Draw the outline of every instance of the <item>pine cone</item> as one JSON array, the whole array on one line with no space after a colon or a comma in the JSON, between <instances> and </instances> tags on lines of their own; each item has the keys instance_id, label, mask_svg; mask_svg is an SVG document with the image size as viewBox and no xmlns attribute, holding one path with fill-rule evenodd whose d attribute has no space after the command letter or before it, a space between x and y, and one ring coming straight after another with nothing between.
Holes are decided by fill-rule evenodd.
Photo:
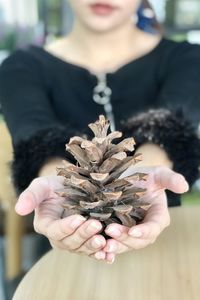
<instances>
[{"instance_id":1,"label":"pine cone","mask_svg":"<svg viewBox=\"0 0 200 300\"><path fill-rule=\"evenodd\" d=\"M134 150L135 142L133 138L128 138L123 140L117 144L112 144L112 140L123 137L121 132L115 131L107 135L108 130L110 125L103 115L96 122L88 125L95 135L92 141L82 137L72 137L66 146L66 150L72 154L77 162L76 165L65 161L63 168L57 168L57 175L65 177L63 190L56 191L60 196L65 197L64 207L65 209L65 216L76 214L80 214L87 218L93 218L102 222L104 228L111 223L118 223L130 227L143 220L150 205L150 204L139 199L145 194L145 189L134 187L137 181L147 181L147 174L141 173L137 173L119 180L120 175L126 170L141 160L141 154L130 155Z\"/></svg>"}]
</instances>

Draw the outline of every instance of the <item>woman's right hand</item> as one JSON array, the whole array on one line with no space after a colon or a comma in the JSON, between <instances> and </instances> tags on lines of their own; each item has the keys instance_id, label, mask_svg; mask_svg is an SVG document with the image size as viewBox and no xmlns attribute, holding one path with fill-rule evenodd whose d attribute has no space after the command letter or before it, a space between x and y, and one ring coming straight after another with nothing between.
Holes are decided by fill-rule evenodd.
<instances>
[{"instance_id":1,"label":"woman's right hand","mask_svg":"<svg viewBox=\"0 0 200 300\"><path fill-rule=\"evenodd\" d=\"M105 247L106 241L102 235L98 234L102 230L102 225L99 221L92 219L88 220L80 215L73 215L63 218L62 217L63 209L62 205L64 201L64 198L57 195L54 191L63 188L63 182L64 178L60 176L48 176L44 177L39 177L33 180L27 189L21 193L17 203L15 209L18 214L23 216L28 214L35 210L34 221L34 228L37 233L45 235L49 240L52 247L55 248L88 255L97 259L105 259L109 262L113 262L114 258L113 259L114 253L109 256L103 251L101 249Z\"/></svg>"}]
</instances>

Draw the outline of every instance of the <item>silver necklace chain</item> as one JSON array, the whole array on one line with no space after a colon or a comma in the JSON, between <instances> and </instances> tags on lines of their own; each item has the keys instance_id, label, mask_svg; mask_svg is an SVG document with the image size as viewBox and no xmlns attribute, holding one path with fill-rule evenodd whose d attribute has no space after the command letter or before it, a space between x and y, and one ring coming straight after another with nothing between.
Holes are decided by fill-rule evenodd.
<instances>
[{"instance_id":1,"label":"silver necklace chain","mask_svg":"<svg viewBox=\"0 0 200 300\"><path fill-rule=\"evenodd\" d=\"M105 73L101 73L97 75L98 82L93 91L93 100L97 103L104 106L104 110L108 119L109 119L110 123L110 127L111 131L115 131L116 127L115 125L115 121L113 112L113 108L111 102L112 91L110 87L108 87L107 82L107 77Z\"/></svg>"}]
</instances>

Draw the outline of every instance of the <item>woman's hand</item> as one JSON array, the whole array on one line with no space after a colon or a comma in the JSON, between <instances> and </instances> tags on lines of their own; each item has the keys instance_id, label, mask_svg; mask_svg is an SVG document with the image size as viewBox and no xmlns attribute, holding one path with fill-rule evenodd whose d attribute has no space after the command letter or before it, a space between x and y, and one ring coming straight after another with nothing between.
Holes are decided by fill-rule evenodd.
<instances>
[{"instance_id":1,"label":"woman's hand","mask_svg":"<svg viewBox=\"0 0 200 300\"><path fill-rule=\"evenodd\" d=\"M165 188L179 194L188 191L188 185L183 176L166 167L142 167L135 169L128 169L123 175L123 177L133 174L137 171L140 172L148 173L149 175L147 182L140 184L140 187L146 188L147 192L143 199L143 200L151 203L152 205L148 211L146 216L143 221L139 224L130 228L115 223L108 225L105 231L107 235L111 237L107 242L103 250L107 253L108 257L113 254L112 260L114 261L114 255L129 251L143 248L150 244L154 243L157 238L160 234L170 223L170 218L168 210L167 199L165 192Z\"/></svg>"},{"instance_id":2,"label":"woman's hand","mask_svg":"<svg viewBox=\"0 0 200 300\"><path fill-rule=\"evenodd\" d=\"M102 226L100 222L94 219L86 220L82 215L74 215L61 219L63 211L62 205L64 198L58 196L54 191L63 187L63 177L57 176L49 176L45 177L36 178L20 196L16 205L16 212L21 215L26 215L35 210L34 223L34 227L35 231L46 236L49 240L53 248L68 250L74 252L85 254L98 259L105 259L105 252L100 250L106 245L106 240L102 235L98 234L101 230ZM112 260L113 254L108 256L107 261ZM96 254L97 250L99 254Z\"/></svg>"},{"instance_id":3,"label":"woman's hand","mask_svg":"<svg viewBox=\"0 0 200 300\"><path fill-rule=\"evenodd\" d=\"M128 176L137 171L149 173L148 181L139 186L147 188L147 193L143 199L153 203L142 223L131 228L126 227L118 224L110 224L106 229L106 233L112 238L106 241L102 235L98 234L101 230L102 226L100 222L96 220L87 220L79 215L75 215L61 219L63 211L62 205L64 198L58 196L54 191L63 187L63 177L55 176L42 177L35 179L25 191L20 196L16 208L16 212L21 215L26 215L35 210L34 223L35 231L46 236L49 240L53 248L63 249L79 253L85 254L98 259L104 259L108 262L113 263L116 254L136 249L144 248L149 244L153 243L165 227L169 225L170 221L165 190L166 188L176 193L185 193L188 189L188 185L183 176L174 172L166 167L139 167L141 168L128 169L122 176Z\"/></svg>"}]
</instances>

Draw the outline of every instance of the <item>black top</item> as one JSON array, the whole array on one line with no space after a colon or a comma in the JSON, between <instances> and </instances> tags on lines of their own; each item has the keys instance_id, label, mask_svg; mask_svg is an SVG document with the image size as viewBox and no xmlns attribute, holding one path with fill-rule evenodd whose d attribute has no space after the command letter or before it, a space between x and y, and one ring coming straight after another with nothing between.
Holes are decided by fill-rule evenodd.
<instances>
[{"instance_id":1,"label":"black top","mask_svg":"<svg viewBox=\"0 0 200 300\"><path fill-rule=\"evenodd\" d=\"M0 94L3 112L15 143L21 139L27 137L40 128L59 123L69 123L74 128L80 129L96 119L98 115L104 112L102 106L95 103L92 99L93 90L97 82L97 78L84 68L66 62L60 59L39 47L32 46L25 50L18 50L2 64L0 75ZM125 65L113 73L107 75L107 82L112 91L112 101L115 118L118 126L120 121L132 115L150 108L178 106L184 106L185 111L190 112L192 117L199 120L200 102L200 47L191 45L186 42L178 43L163 39L153 51Z\"/></svg>"},{"instance_id":2,"label":"black top","mask_svg":"<svg viewBox=\"0 0 200 300\"><path fill-rule=\"evenodd\" d=\"M5 60L0 69L0 99L4 115L13 139L15 154L15 163L20 164L21 155L18 160L17 149L25 143L38 139L45 149L45 156L64 156L58 148L49 152L45 147L49 147L49 140L46 135L51 133L51 144L56 139L66 143L66 130L64 138L54 133L69 125L71 129L79 131L83 128L87 128L87 124L96 120L100 114L105 114L103 107L93 101L93 90L97 83L97 77L84 68L65 61L36 46L30 46L24 50L18 50ZM163 118L163 126L166 125L166 114L148 113L149 109L168 109L171 115L174 109L181 108L186 114L188 119L196 125L199 121L200 101L200 45L191 45L187 42L177 43L163 38L160 43L149 53L122 66L116 72L107 74L107 85L113 90L111 99L117 130L122 129L121 121L133 116L132 124L133 134L137 135L137 130L140 129L139 143L151 140L165 146L165 141L157 141L154 137L154 129L158 130L158 124L154 126L149 137L145 128L145 115L149 126L153 126L155 119ZM134 116L142 112L147 112L140 121L135 122ZM35 168L32 176L36 176L40 164L44 163L44 156ZM170 159L177 160L169 152ZM140 130L144 125L145 134ZM29 144L25 144L24 152L27 148ZM46 139L46 146L44 144L44 135ZM28 160L28 154L26 154L26 163ZM173 126L173 135L175 130Z\"/></svg>"}]
</instances>

